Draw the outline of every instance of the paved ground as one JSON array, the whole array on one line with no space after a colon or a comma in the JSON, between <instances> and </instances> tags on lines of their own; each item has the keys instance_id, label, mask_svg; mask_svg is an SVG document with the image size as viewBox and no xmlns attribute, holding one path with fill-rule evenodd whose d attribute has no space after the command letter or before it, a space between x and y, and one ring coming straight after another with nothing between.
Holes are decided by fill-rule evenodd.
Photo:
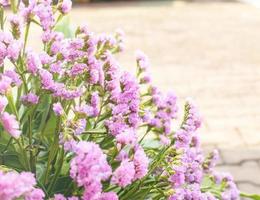
<instances>
[{"instance_id":1,"label":"paved ground","mask_svg":"<svg viewBox=\"0 0 260 200\"><path fill-rule=\"evenodd\" d=\"M260 9L246 4L237 3L217 2L212 0L207 3L164 2L115 4L93 4L86 7L79 6L74 8L71 16L74 22L81 24L87 23L95 32L110 32L119 27L125 30L127 38L127 49L119 58L123 66L134 71L134 51L140 47L151 59L154 82L164 90L173 90L183 99L188 96L192 96L197 101L204 119L204 126L201 131L204 147L209 148L216 147L221 149L222 158L219 166L219 170L227 170L234 174L236 180L239 184L240 188L249 192L260 192L260 67Z\"/></svg>"}]
</instances>

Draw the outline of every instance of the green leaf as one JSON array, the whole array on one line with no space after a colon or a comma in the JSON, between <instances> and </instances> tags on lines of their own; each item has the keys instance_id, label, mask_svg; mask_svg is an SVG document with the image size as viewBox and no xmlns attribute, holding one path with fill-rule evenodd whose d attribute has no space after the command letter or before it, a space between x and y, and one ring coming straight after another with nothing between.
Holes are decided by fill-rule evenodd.
<instances>
[{"instance_id":1,"label":"green leaf","mask_svg":"<svg viewBox=\"0 0 260 200\"><path fill-rule=\"evenodd\" d=\"M55 31L60 32L64 34L65 38L72 38L74 36L73 31L71 25L69 16L65 15L67 16L62 17L58 23L56 25L54 29Z\"/></svg>"},{"instance_id":2,"label":"green leaf","mask_svg":"<svg viewBox=\"0 0 260 200\"><path fill-rule=\"evenodd\" d=\"M240 196L243 197L250 199L256 200L260 200L260 195L256 194L251 194L241 193Z\"/></svg>"},{"instance_id":3,"label":"green leaf","mask_svg":"<svg viewBox=\"0 0 260 200\"><path fill-rule=\"evenodd\" d=\"M15 170L19 171L23 171L24 169L23 165L22 165L20 160L20 156L14 153L8 153L8 152L5 154L0 156L0 165L3 165L9 168L15 169Z\"/></svg>"},{"instance_id":4,"label":"green leaf","mask_svg":"<svg viewBox=\"0 0 260 200\"><path fill-rule=\"evenodd\" d=\"M68 188L70 184L71 186L72 180L70 177L71 176L61 176L63 177L59 177L57 180L56 184L55 184L53 189L53 193L61 193L70 192L66 190L70 189Z\"/></svg>"},{"instance_id":5,"label":"green leaf","mask_svg":"<svg viewBox=\"0 0 260 200\"><path fill-rule=\"evenodd\" d=\"M45 126L43 131L42 135L47 138L49 142L53 140L56 127L57 119L57 117L53 114L55 113L52 113Z\"/></svg>"}]
</instances>

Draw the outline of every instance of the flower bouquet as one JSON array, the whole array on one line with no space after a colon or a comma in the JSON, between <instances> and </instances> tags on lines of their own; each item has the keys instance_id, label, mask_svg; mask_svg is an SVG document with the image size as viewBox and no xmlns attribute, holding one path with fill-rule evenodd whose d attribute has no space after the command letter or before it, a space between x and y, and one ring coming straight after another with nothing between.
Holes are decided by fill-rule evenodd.
<instances>
[{"instance_id":1,"label":"flower bouquet","mask_svg":"<svg viewBox=\"0 0 260 200\"><path fill-rule=\"evenodd\" d=\"M68 34L68 28L64 24L61 31L59 24L71 9L71 0L65 0L55 3L50 0L34 0L16 1L0 0L0 6L0 163L0 200L41 200L45 199L64 200L168 200L212 200L216 199L229 200L239 199L239 195L259 200L258 195L248 195L239 192L231 176L223 173L218 173L213 169L219 156L215 150L207 156L203 156L197 131L201 124L201 119L194 102L188 98L184 106L184 116L179 120L177 97L174 93L163 94L152 83L149 73L149 60L141 51L136 51L136 74L134 75L121 69L113 55L124 49L124 33L119 30L113 35L94 35L87 26L78 27L73 33ZM41 49L37 50L28 47L28 41L33 39L33 33L29 31L32 24L39 26L43 32L40 42ZM5 9L9 4L11 8L11 13Z\"/></svg>"}]
</instances>

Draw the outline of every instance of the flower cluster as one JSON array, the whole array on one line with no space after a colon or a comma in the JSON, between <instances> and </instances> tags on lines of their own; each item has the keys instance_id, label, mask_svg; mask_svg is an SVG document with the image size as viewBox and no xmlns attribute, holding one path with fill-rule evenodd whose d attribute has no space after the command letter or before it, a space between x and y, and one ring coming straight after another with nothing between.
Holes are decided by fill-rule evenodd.
<instances>
[{"instance_id":1,"label":"flower cluster","mask_svg":"<svg viewBox=\"0 0 260 200\"><path fill-rule=\"evenodd\" d=\"M39 189L35 188L36 182L35 178L33 174L29 172L23 172L20 174L16 172L4 172L0 171L0 199L6 200L10 200L23 197L26 200L38 200L43 199L45 195L41 189Z\"/></svg>"},{"instance_id":2,"label":"flower cluster","mask_svg":"<svg viewBox=\"0 0 260 200\"><path fill-rule=\"evenodd\" d=\"M239 192L231 176L217 173L214 169L218 156L216 150L204 158L199 141L198 130L201 124L201 118L194 103L189 98L185 104L183 121L178 122L178 108L177 96L173 93L163 94L153 83L149 71L150 65L148 57L141 51L136 52L137 71L135 75L122 70L114 55L124 50L124 33L118 29L114 35L95 34L86 26L79 27L71 34L60 31L64 17L71 10L72 4L70 0L63 0L55 2L48 0L10 1L2 0L0 4L0 29L0 114L1 134L0 157L0 175L0 200L24 199L29 200L113 200L126 199L212 200L217 199L232 200L239 199ZM41 49L34 50L28 46L31 24L39 26L42 32ZM11 5L12 13L5 22L5 6ZM69 28L67 23L61 30ZM8 33L7 26L12 31Z\"/></svg>"}]
</instances>

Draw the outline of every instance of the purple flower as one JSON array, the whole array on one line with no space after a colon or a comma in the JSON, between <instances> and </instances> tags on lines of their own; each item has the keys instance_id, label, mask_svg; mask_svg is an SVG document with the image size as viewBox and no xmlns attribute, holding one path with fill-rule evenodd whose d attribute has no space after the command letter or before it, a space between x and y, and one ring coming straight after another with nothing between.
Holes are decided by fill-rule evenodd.
<instances>
[{"instance_id":1,"label":"purple flower","mask_svg":"<svg viewBox=\"0 0 260 200\"><path fill-rule=\"evenodd\" d=\"M169 178L170 183L172 184L174 188L179 187L185 183L185 167L181 166L174 166L173 168L174 172Z\"/></svg>"},{"instance_id":2,"label":"purple flower","mask_svg":"<svg viewBox=\"0 0 260 200\"><path fill-rule=\"evenodd\" d=\"M64 114L64 111L62 106L60 102L55 103L53 105L53 109L54 113L58 116L60 116Z\"/></svg>"},{"instance_id":3,"label":"purple flower","mask_svg":"<svg viewBox=\"0 0 260 200\"><path fill-rule=\"evenodd\" d=\"M16 61L17 60L19 55L22 48L22 44L21 41L17 40L14 40L8 45L7 50L7 57L12 60Z\"/></svg>"},{"instance_id":4,"label":"purple flower","mask_svg":"<svg viewBox=\"0 0 260 200\"><path fill-rule=\"evenodd\" d=\"M148 172L149 160L144 151L142 147L138 146L135 150L133 162L134 162L135 170L135 179L140 179L144 177L147 173Z\"/></svg>"},{"instance_id":5,"label":"purple flower","mask_svg":"<svg viewBox=\"0 0 260 200\"><path fill-rule=\"evenodd\" d=\"M10 4L9 1L10 0L0 0L0 5L4 7L8 6Z\"/></svg>"},{"instance_id":6,"label":"purple flower","mask_svg":"<svg viewBox=\"0 0 260 200\"><path fill-rule=\"evenodd\" d=\"M54 200L66 200L66 196L65 198L62 194L55 194L54 196Z\"/></svg>"},{"instance_id":7,"label":"purple flower","mask_svg":"<svg viewBox=\"0 0 260 200\"><path fill-rule=\"evenodd\" d=\"M69 11L70 13L70 11L72 7L72 1L70 0L63 0L60 7L61 11L63 14L67 14Z\"/></svg>"},{"instance_id":8,"label":"purple flower","mask_svg":"<svg viewBox=\"0 0 260 200\"><path fill-rule=\"evenodd\" d=\"M44 200L45 195L43 191L41 189L35 188L37 189L33 189L30 193L26 194L25 199L26 200Z\"/></svg>"},{"instance_id":9,"label":"purple flower","mask_svg":"<svg viewBox=\"0 0 260 200\"><path fill-rule=\"evenodd\" d=\"M33 174L29 172L23 172L19 174L20 173L14 172L9 172L5 173L1 171L0 172L0 199L3 200L9 200L25 197L26 200L43 200L44 194L40 189L33 188L36 184L36 182Z\"/></svg>"},{"instance_id":10,"label":"purple flower","mask_svg":"<svg viewBox=\"0 0 260 200\"><path fill-rule=\"evenodd\" d=\"M135 144L137 141L137 136L134 130L132 129L127 129L125 130L121 133L117 135L116 134L116 138L117 142L123 145L135 145Z\"/></svg>"},{"instance_id":11,"label":"purple flower","mask_svg":"<svg viewBox=\"0 0 260 200\"><path fill-rule=\"evenodd\" d=\"M64 74L63 73L62 66L62 64L59 60L58 62L52 63L50 66L50 72L52 73L56 73L60 75Z\"/></svg>"},{"instance_id":12,"label":"purple flower","mask_svg":"<svg viewBox=\"0 0 260 200\"><path fill-rule=\"evenodd\" d=\"M21 101L26 105L30 105L37 104L39 100L39 97L33 93L31 92L26 95L24 95L21 97Z\"/></svg>"},{"instance_id":13,"label":"purple flower","mask_svg":"<svg viewBox=\"0 0 260 200\"><path fill-rule=\"evenodd\" d=\"M113 172L113 177L112 175L111 182L112 184L116 184L120 186L121 187L125 187L133 182L135 175L135 168L134 163L128 160L123 160L118 168Z\"/></svg>"},{"instance_id":14,"label":"purple flower","mask_svg":"<svg viewBox=\"0 0 260 200\"><path fill-rule=\"evenodd\" d=\"M105 192L107 193L103 193L100 195L101 196L96 199L98 200L118 200L119 199L116 193L114 192Z\"/></svg>"},{"instance_id":15,"label":"purple flower","mask_svg":"<svg viewBox=\"0 0 260 200\"><path fill-rule=\"evenodd\" d=\"M11 26L12 32L14 37L18 39L19 38L20 38L22 31L23 23L22 19L23 19L22 17L16 14L12 14L9 18L9 19Z\"/></svg>"},{"instance_id":16,"label":"purple flower","mask_svg":"<svg viewBox=\"0 0 260 200\"><path fill-rule=\"evenodd\" d=\"M15 72L17 71L11 70L7 70L4 72L4 76L8 77L12 80L12 84L13 82L16 86L20 86L22 83L22 82L19 75Z\"/></svg>"},{"instance_id":17,"label":"purple flower","mask_svg":"<svg viewBox=\"0 0 260 200\"><path fill-rule=\"evenodd\" d=\"M12 79L4 75L2 75L0 81L0 93L2 94L6 94L11 88Z\"/></svg>"},{"instance_id":18,"label":"purple flower","mask_svg":"<svg viewBox=\"0 0 260 200\"><path fill-rule=\"evenodd\" d=\"M76 156L72 160L70 164L70 176L74 179L78 186L82 186L85 188L84 195L83 199L94 199L95 196L100 194L102 190L102 186L101 181L107 180L111 174L112 170L108 163L107 164L106 156L97 144L90 142L85 142L83 141L78 143L76 150Z\"/></svg>"},{"instance_id":19,"label":"purple flower","mask_svg":"<svg viewBox=\"0 0 260 200\"><path fill-rule=\"evenodd\" d=\"M35 53L31 51L27 52L27 60L26 58L27 68L28 72L33 73L31 74L36 75L37 71L42 68L42 64L40 59L38 55Z\"/></svg>"},{"instance_id":20,"label":"purple flower","mask_svg":"<svg viewBox=\"0 0 260 200\"><path fill-rule=\"evenodd\" d=\"M6 132L7 132L13 137L17 139L20 136L21 132L19 129L19 125L18 121L17 121L15 116L10 114L6 112L5 112L1 114L0 119L1 122Z\"/></svg>"},{"instance_id":21,"label":"purple flower","mask_svg":"<svg viewBox=\"0 0 260 200\"><path fill-rule=\"evenodd\" d=\"M137 52L136 50L136 58L138 66L139 67L141 71L147 71L147 70L149 67L150 66L148 58L142 51L138 50Z\"/></svg>"},{"instance_id":22,"label":"purple flower","mask_svg":"<svg viewBox=\"0 0 260 200\"><path fill-rule=\"evenodd\" d=\"M84 133L84 131L86 127L86 120L84 119L79 119L76 125L75 134L78 135L80 135L83 131Z\"/></svg>"},{"instance_id":23,"label":"purple flower","mask_svg":"<svg viewBox=\"0 0 260 200\"><path fill-rule=\"evenodd\" d=\"M55 22L54 17L52 10L51 3L50 1L43 1L42 3L38 4L35 8L35 13L38 17L40 20L41 25L44 31L48 30L53 26Z\"/></svg>"},{"instance_id":24,"label":"purple flower","mask_svg":"<svg viewBox=\"0 0 260 200\"><path fill-rule=\"evenodd\" d=\"M69 72L69 75L73 77L74 77L81 74L85 71L87 70L87 65L82 63L78 63L76 64L75 64Z\"/></svg>"}]
</instances>

